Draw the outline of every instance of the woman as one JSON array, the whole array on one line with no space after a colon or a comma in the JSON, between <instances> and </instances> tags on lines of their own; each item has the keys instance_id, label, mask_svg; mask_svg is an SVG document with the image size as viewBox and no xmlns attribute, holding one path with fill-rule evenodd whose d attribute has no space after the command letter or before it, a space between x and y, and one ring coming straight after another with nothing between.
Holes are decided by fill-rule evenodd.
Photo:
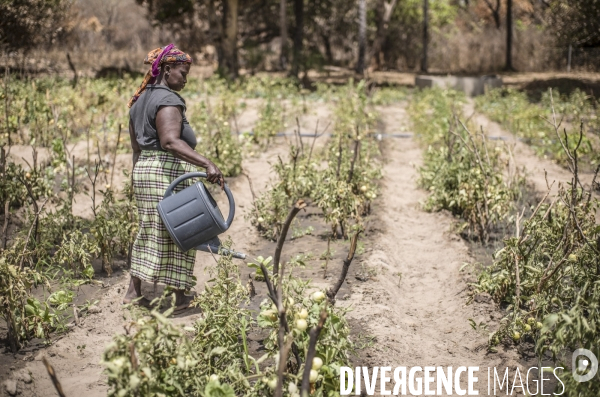
<instances>
[{"instance_id":1,"label":"woman","mask_svg":"<svg viewBox=\"0 0 600 397\"><path fill-rule=\"evenodd\" d=\"M192 299L183 293L194 285L193 274L195 251L183 252L175 245L158 214L157 206L169 184L180 175L197 170L194 166L206 168L208 182L224 185L222 173L212 162L195 151L196 141L195 135L185 116L186 103L176 92L184 89L192 61L191 57L171 44L165 47L156 49L148 54L144 62L152 65L139 88L129 102L130 112L129 129L133 151L133 186L139 214L139 231L133 246L131 262L131 280L123 302L149 306L149 300L141 295L141 280L164 283L175 290L177 312L188 307ZM178 185L178 191L192 184L192 179Z\"/></svg>"}]
</instances>

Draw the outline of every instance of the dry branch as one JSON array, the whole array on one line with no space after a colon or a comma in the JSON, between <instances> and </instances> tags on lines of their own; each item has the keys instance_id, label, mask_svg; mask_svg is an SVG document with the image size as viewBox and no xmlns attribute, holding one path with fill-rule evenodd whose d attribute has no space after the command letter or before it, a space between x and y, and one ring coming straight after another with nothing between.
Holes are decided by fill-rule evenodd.
<instances>
[{"instance_id":1,"label":"dry branch","mask_svg":"<svg viewBox=\"0 0 600 397\"><path fill-rule=\"evenodd\" d=\"M280 233L275 252L273 260L273 274L278 276L279 272L279 265L283 246L290 226L293 220L297 214L300 210L306 208L306 203L300 199L294 205L290 211Z\"/></svg>"},{"instance_id":2,"label":"dry branch","mask_svg":"<svg viewBox=\"0 0 600 397\"><path fill-rule=\"evenodd\" d=\"M110 184L111 188L113 188L113 183L114 173L116 166L117 158L117 154L119 146L122 129L122 124L119 123L118 134L113 156L113 162L112 166Z\"/></svg>"},{"instance_id":3,"label":"dry branch","mask_svg":"<svg viewBox=\"0 0 600 397\"><path fill-rule=\"evenodd\" d=\"M304 153L304 147L301 134L301 129L298 116L297 118L296 116L297 131L295 130L296 135L297 133L297 138L299 142L299 146L302 153Z\"/></svg>"},{"instance_id":4,"label":"dry branch","mask_svg":"<svg viewBox=\"0 0 600 397\"><path fill-rule=\"evenodd\" d=\"M246 170L242 169L241 174L245 176L247 179L249 184L250 190L251 193L254 206L256 205L255 203L256 199L256 195L254 190L252 181L250 176L247 172Z\"/></svg>"},{"instance_id":5,"label":"dry branch","mask_svg":"<svg viewBox=\"0 0 600 397\"><path fill-rule=\"evenodd\" d=\"M355 164L357 160L359 152L359 148L360 142L357 138L357 140L355 140L353 157L351 162L350 171L349 171L347 183L350 184L352 180L354 172ZM357 133L358 135L358 130Z\"/></svg>"},{"instance_id":6,"label":"dry branch","mask_svg":"<svg viewBox=\"0 0 600 397\"><path fill-rule=\"evenodd\" d=\"M35 225L36 232L37 234L37 227L39 216L41 212L44 208L49 199L47 198L37 212L35 213L34 220L29 230L26 238L21 256L21 258L19 268L21 270L23 269L25 253L30 239L31 238L31 234L34 227ZM37 208L37 203L36 206Z\"/></svg>"},{"instance_id":7,"label":"dry branch","mask_svg":"<svg viewBox=\"0 0 600 397\"><path fill-rule=\"evenodd\" d=\"M316 351L316 346L318 338L326 320L328 315L326 309L323 309L320 314L319 322L316 327L312 328L309 333L309 344L306 356L306 361L302 377L301 394L302 397L306 397L309 395L310 381L310 372L312 368L312 362L315 357Z\"/></svg>"},{"instance_id":8,"label":"dry branch","mask_svg":"<svg viewBox=\"0 0 600 397\"><path fill-rule=\"evenodd\" d=\"M336 284L328 290L326 294L329 300L332 304L335 302L335 298L338 292L346 278L351 263L354 257L360 232L356 232L351 238L349 252L347 257L344 261L342 271L338 280Z\"/></svg>"},{"instance_id":9,"label":"dry branch","mask_svg":"<svg viewBox=\"0 0 600 397\"><path fill-rule=\"evenodd\" d=\"M280 331L279 344L280 348L279 363L277 373L278 379L276 389L274 395L276 397L283 397L283 388L284 378L287 360L288 354L293 342L292 334L289 334L287 339L284 344L284 338L281 334L281 326Z\"/></svg>"},{"instance_id":10,"label":"dry branch","mask_svg":"<svg viewBox=\"0 0 600 397\"><path fill-rule=\"evenodd\" d=\"M73 63L69 53L67 51L66 55L69 67L74 74L72 85L74 89L75 88L77 84L78 80L78 76L74 63Z\"/></svg>"},{"instance_id":11,"label":"dry branch","mask_svg":"<svg viewBox=\"0 0 600 397\"><path fill-rule=\"evenodd\" d=\"M10 217L10 200L7 199L4 204L4 223L2 232L3 238L2 249L6 249L8 238L8 228Z\"/></svg>"},{"instance_id":12,"label":"dry branch","mask_svg":"<svg viewBox=\"0 0 600 397\"><path fill-rule=\"evenodd\" d=\"M283 306L278 298L278 296L270 279L269 274L264 264L262 262L260 265L269 293L269 297L273 303L277 306L280 324L279 335L280 335L283 329L284 333L289 333L289 325L287 322L287 318L285 314L285 310L281 311L279 307L283 308ZM301 364L301 360L299 356L298 350L296 345L292 343L292 350L295 357L298 370ZM283 344L281 339L278 339L280 349L282 348Z\"/></svg>"},{"instance_id":13,"label":"dry branch","mask_svg":"<svg viewBox=\"0 0 600 397\"><path fill-rule=\"evenodd\" d=\"M43 364L44 364L52 382L57 392L60 397L66 397L65 393L64 393L61 385L54 370L54 369L45 356L42 357Z\"/></svg>"},{"instance_id":14,"label":"dry branch","mask_svg":"<svg viewBox=\"0 0 600 397\"><path fill-rule=\"evenodd\" d=\"M515 252L515 266L516 288L516 299L515 303L517 310L520 305L520 292L521 294L520 276L519 259L520 253L518 250L519 246L517 246L517 252ZM516 220L516 237L520 242L520 226L519 224L524 214L525 208L524 208L520 215L517 215ZM517 311L514 312L517 313Z\"/></svg>"},{"instance_id":15,"label":"dry branch","mask_svg":"<svg viewBox=\"0 0 600 397\"><path fill-rule=\"evenodd\" d=\"M80 325L80 322L78 312L77 305L73 304L72 306L73 310L74 320L75 325L78 326Z\"/></svg>"}]
</instances>

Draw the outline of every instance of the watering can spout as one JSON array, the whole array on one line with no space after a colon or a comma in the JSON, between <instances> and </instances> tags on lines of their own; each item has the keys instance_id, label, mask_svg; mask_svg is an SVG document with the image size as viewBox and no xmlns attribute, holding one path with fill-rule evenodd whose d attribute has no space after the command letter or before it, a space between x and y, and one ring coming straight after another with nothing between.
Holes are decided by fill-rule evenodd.
<instances>
[{"instance_id":1,"label":"watering can spout","mask_svg":"<svg viewBox=\"0 0 600 397\"><path fill-rule=\"evenodd\" d=\"M222 248L221 242L218 237L214 237L214 238L197 246L196 249L205 252L216 254L230 255L235 258L240 259L246 259L246 254L238 252L227 250L229 249Z\"/></svg>"}]
</instances>

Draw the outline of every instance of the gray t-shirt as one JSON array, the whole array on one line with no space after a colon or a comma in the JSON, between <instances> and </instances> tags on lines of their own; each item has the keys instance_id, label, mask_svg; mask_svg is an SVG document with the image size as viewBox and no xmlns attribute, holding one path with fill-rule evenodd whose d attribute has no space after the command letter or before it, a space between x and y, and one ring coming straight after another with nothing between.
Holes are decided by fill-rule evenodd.
<instances>
[{"instance_id":1,"label":"gray t-shirt","mask_svg":"<svg viewBox=\"0 0 600 397\"><path fill-rule=\"evenodd\" d=\"M197 142L195 135L185 116L186 104L182 97L167 87L162 85L148 85L146 89L140 96L130 109L130 119L133 124L137 143L142 150L166 151L161 147L156 127L156 116L159 109L164 106L177 106L181 108L183 113L183 117L181 129L181 139L187 143L193 149L195 149Z\"/></svg>"}]
</instances>

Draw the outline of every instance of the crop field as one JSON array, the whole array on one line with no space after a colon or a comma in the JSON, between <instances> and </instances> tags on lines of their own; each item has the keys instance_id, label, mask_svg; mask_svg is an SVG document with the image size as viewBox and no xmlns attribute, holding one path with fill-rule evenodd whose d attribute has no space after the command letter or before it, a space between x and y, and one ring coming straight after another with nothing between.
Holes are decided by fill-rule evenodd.
<instances>
[{"instance_id":1,"label":"crop field","mask_svg":"<svg viewBox=\"0 0 600 397\"><path fill-rule=\"evenodd\" d=\"M299 88L292 80L265 75L242 78L233 83L215 78L190 80L182 94L187 104L187 117L198 138L197 150L220 167L235 197L237 212L231 228L220 237L226 247L248 254L246 260L198 251L196 257L193 307L175 315L173 292L161 285L142 283L142 293L157 304L152 311L121 303L129 282L130 255L139 228L131 181L132 163L127 102L138 79L81 79L76 83L57 77L22 79L5 73L0 82L0 356L0 394L30 396L56 396L58 387L65 396L340 396L342 367L480 366L482 379L486 368L507 368L511 382L519 371L524 375L519 396L540 386L541 372L529 377L527 367L570 368L558 373L561 381L545 382L543 392L586 397L600 396L600 381L579 383L570 372L572 351L584 347L600 357L600 232L599 220L600 118L597 100L579 89L566 94L550 89L536 99L515 88L496 89L474 99L452 90L378 86L366 80ZM228 210L226 197L216 186L209 187L223 212ZM365 381L362 389L380 396L386 392ZM476 386L481 395L490 395L484 382Z\"/></svg>"}]
</instances>

